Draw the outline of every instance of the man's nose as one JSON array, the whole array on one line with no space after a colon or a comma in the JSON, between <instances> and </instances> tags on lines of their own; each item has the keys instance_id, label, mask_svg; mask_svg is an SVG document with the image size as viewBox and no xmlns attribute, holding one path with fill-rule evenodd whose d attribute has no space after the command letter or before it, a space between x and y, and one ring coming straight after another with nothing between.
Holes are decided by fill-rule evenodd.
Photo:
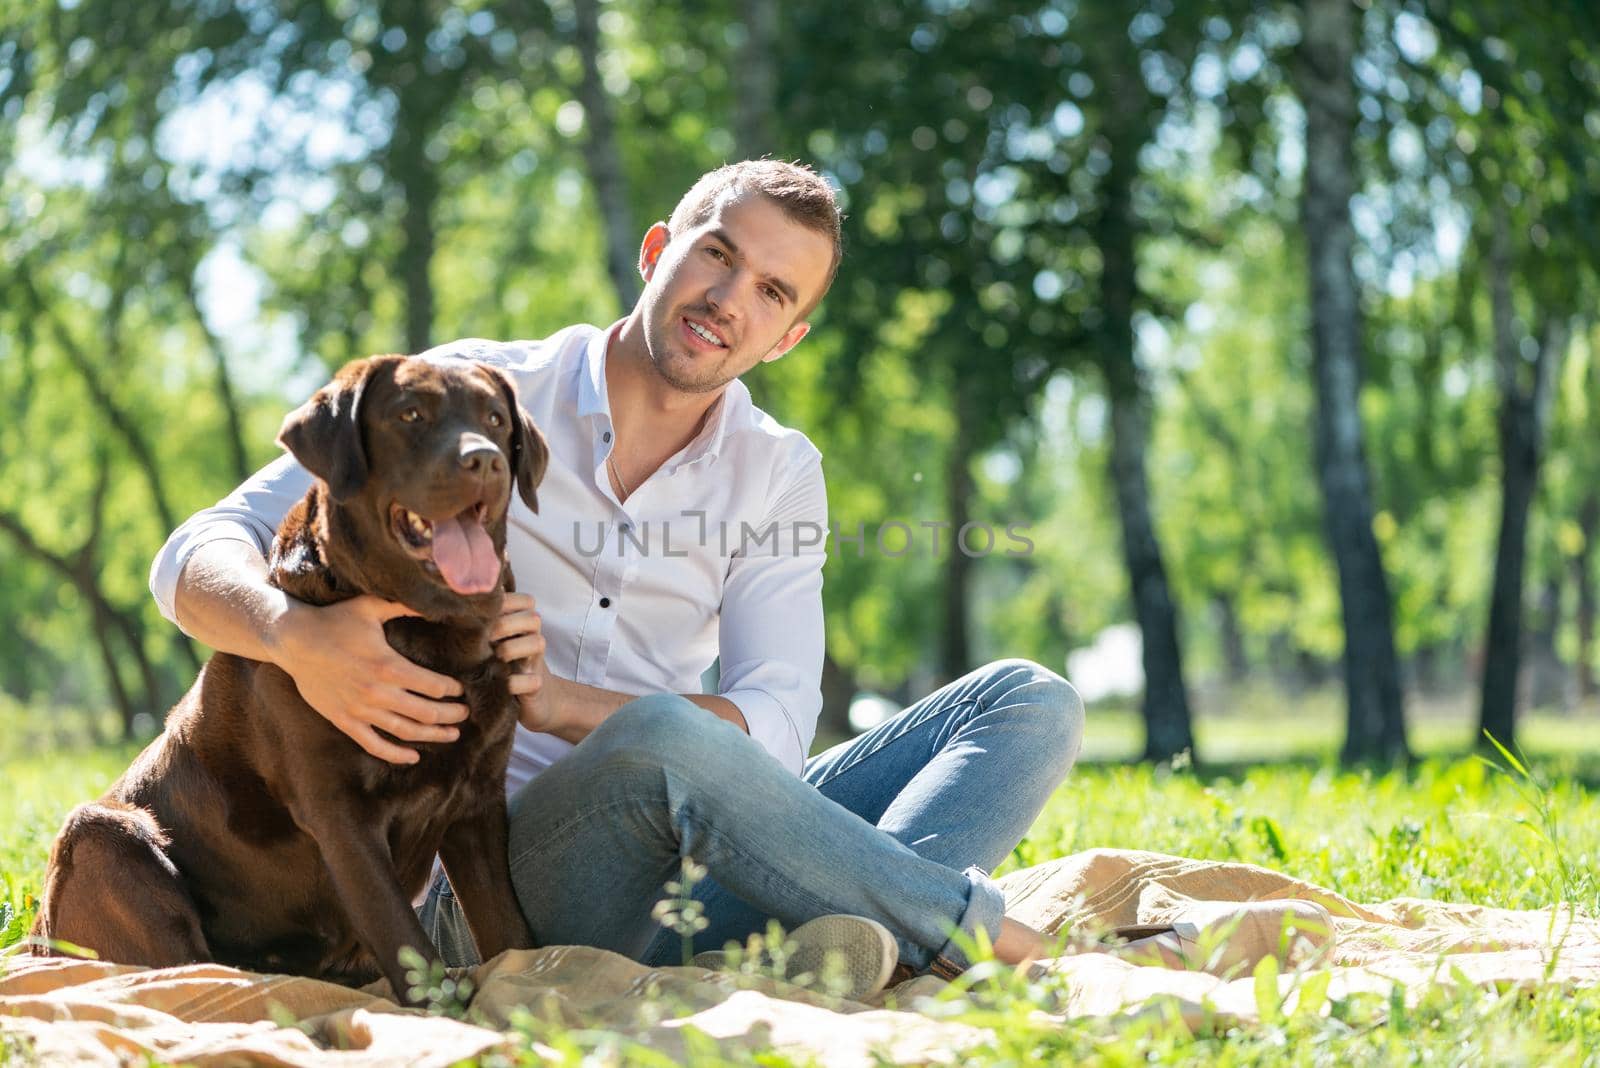
<instances>
[{"instance_id":1,"label":"man's nose","mask_svg":"<svg viewBox=\"0 0 1600 1068\"><path fill-rule=\"evenodd\" d=\"M732 298L733 287L731 282L719 282L708 289L706 296L706 302L710 311L715 315L724 319L733 319L736 315L736 303Z\"/></svg>"},{"instance_id":2,"label":"man's nose","mask_svg":"<svg viewBox=\"0 0 1600 1068\"><path fill-rule=\"evenodd\" d=\"M482 435L474 433L462 434L459 445L458 458L460 464L467 471L481 475L492 472L497 474L504 471L505 465L503 454L494 443Z\"/></svg>"}]
</instances>

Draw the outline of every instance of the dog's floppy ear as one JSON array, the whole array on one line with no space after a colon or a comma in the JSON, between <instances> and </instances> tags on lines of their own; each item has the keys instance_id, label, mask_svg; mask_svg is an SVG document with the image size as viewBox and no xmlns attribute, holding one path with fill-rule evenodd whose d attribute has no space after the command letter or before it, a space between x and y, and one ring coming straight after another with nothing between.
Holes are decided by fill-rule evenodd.
<instances>
[{"instance_id":1,"label":"dog's floppy ear","mask_svg":"<svg viewBox=\"0 0 1600 1068\"><path fill-rule=\"evenodd\" d=\"M396 361L396 357L374 357L348 363L338 372L333 380L285 418L277 440L312 474L326 482L334 499L338 501L348 500L362 489L368 477L368 463L360 418L360 405L372 376L381 366Z\"/></svg>"},{"instance_id":2,"label":"dog's floppy ear","mask_svg":"<svg viewBox=\"0 0 1600 1068\"><path fill-rule=\"evenodd\" d=\"M535 490L543 478L547 467L549 453L545 437L521 405L512 379L504 372L490 365L480 364L480 368L494 380L500 389L510 409L512 426L510 462L519 494L527 505L537 514L538 508Z\"/></svg>"}]
</instances>

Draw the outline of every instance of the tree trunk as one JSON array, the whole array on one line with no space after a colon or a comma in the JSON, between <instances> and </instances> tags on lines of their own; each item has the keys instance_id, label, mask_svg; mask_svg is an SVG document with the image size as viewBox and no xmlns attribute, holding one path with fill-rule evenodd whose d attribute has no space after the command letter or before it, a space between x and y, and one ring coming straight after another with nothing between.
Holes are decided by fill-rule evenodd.
<instances>
[{"instance_id":1,"label":"tree trunk","mask_svg":"<svg viewBox=\"0 0 1600 1068\"><path fill-rule=\"evenodd\" d=\"M107 686L126 725L131 725L133 716L141 710L158 717L161 697L155 671L144 651L140 628L130 615L111 603L97 584L98 569L95 565L92 541L70 556L51 551L38 542L17 516L0 511L0 531L5 531L23 552L48 566L76 589L90 611L107 677ZM109 637L113 631L121 637L146 690L141 698L132 697L119 675Z\"/></svg>"},{"instance_id":2,"label":"tree trunk","mask_svg":"<svg viewBox=\"0 0 1600 1068\"><path fill-rule=\"evenodd\" d=\"M1424 696L1432 696L1439 693L1440 665L1440 647L1434 643L1418 647L1411 659L1412 678L1414 690Z\"/></svg>"},{"instance_id":3,"label":"tree trunk","mask_svg":"<svg viewBox=\"0 0 1600 1068\"><path fill-rule=\"evenodd\" d=\"M1512 301L1509 223L1503 202L1499 202L1493 219L1489 263L1495 363L1501 399L1498 423L1502 472L1502 505L1493 579L1478 730L1509 748L1514 745L1518 679L1522 655L1522 602L1529 512L1536 491L1553 377L1567 341L1566 325L1558 316L1545 323L1531 367L1521 354Z\"/></svg>"},{"instance_id":4,"label":"tree trunk","mask_svg":"<svg viewBox=\"0 0 1600 1068\"><path fill-rule=\"evenodd\" d=\"M778 12L775 0L740 0L740 18L745 31L734 60L735 100L735 133L738 155L744 159L758 158L775 152L777 148L773 119L776 112L776 70L775 59L778 34Z\"/></svg>"},{"instance_id":5,"label":"tree trunk","mask_svg":"<svg viewBox=\"0 0 1600 1068\"><path fill-rule=\"evenodd\" d=\"M972 560L962 549L960 533L970 519L974 482L971 471L975 413L968 393L958 390L955 404L957 424L949 458L946 481L946 506L950 527L946 537L941 537L939 549L944 555L944 572L940 658L940 671L944 681L952 681L966 674L972 667L968 631L970 618L969 597Z\"/></svg>"},{"instance_id":6,"label":"tree trunk","mask_svg":"<svg viewBox=\"0 0 1600 1068\"><path fill-rule=\"evenodd\" d=\"M1145 459L1149 430L1147 401L1137 368L1133 319L1139 300L1136 253L1137 216L1132 197L1140 148L1148 136L1143 124L1149 110L1135 56L1119 40L1118 49L1126 52L1107 90L1109 95L1106 136L1110 143L1110 166L1102 183L1102 206L1091 231L1102 257L1100 306L1104 321L1097 334L1099 360L1110 403L1112 440L1110 468L1118 509L1124 558L1135 615L1142 634L1142 657L1145 685L1142 710L1146 731L1144 760L1164 761L1193 748L1191 713L1183 676L1178 619L1152 514Z\"/></svg>"},{"instance_id":7,"label":"tree trunk","mask_svg":"<svg viewBox=\"0 0 1600 1068\"><path fill-rule=\"evenodd\" d=\"M1191 714L1183 675L1177 617L1150 508L1145 459L1148 429L1143 399L1112 401L1112 473L1121 525L1124 560L1129 574L1135 614L1142 636L1142 656L1145 685L1142 709L1146 728L1145 761L1164 761L1193 748Z\"/></svg>"},{"instance_id":8,"label":"tree trunk","mask_svg":"<svg viewBox=\"0 0 1600 1068\"><path fill-rule=\"evenodd\" d=\"M117 707L123 740L131 740L134 736L134 726L139 709L123 684L112 640L112 631L102 600L90 599L89 605L96 642L108 688Z\"/></svg>"},{"instance_id":9,"label":"tree trunk","mask_svg":"<svg viewBox=\"0 0 1600 1068\"><path fill-rule=\"evenodd\" d=\"M586 129L582 149L598 203L605 248L607 270L624 314L631 309L639 297L638 240L628 205L627 186L616 140L610 102L599 67L600 38L598 0L574 0L576 43L583 69L577 96L584 110Z\"/></svg>"},{"instance_id":10,"label":"tree trunk","mask_svg":"<svg viewBox=\"0 0 1600 1068\"><path fill-rule=\"evenodd\" d=\"M163 530L170 532L178 526L151 444L130 413L120 404L102 379L92 360L46 303L25 270L15 275L23 289L34 314L43 317L53 339L83 382L90 397L106 423L123 441L146 483Z\"/></svg>"},{"instance_id":11,"label":"tree trunk","mask_svg":"<svg viewBox=\"0 0 1600 1068\"><path fill-rule=\"evenodd\" d=\"M1239 622L1234 596L1228 593L1217 593L1213 598L1227 682L1236 685L1243 683L1249 675L1249 665L1244 638Z\"/></svg>"},{"instance_id":12,"label":"tree trunk","mask_svg":"<svg viewBox=\"0 0 1600 1068\"><path fill-rule=\"evenodd\" d=\"M205 322L192 272L184 278L185 293L192 313L211 354L215 369L215 384L218 400L223 409L226 428L226 436L233 474L238 482L243 482L252 472L245 444L241 411L227 363L223 344Z\"/></svg>"},{"instance_id":13,"label":"tree trunk","mask_svg":"<svg viewBox=\"0 0 1600 1068\"><path fill-rule=\"evenodd\" d=\"M428 155L429 140L440 128L462 82L457 71L427 72L428 42L438 23L432 6L424 0L397 0L381 7L383 18L404 33L403 45L369 76L397 93L398 114L384 163L401 192L401 242L396 266L404 293L405 347L413 355L432 347L437 294L430 275L436 248L436 213L441 190L437 163Z\"/></svg>"},{"instance_id":14,"label":"tree trunk","mask_svg":"<svg viewBox=\"0 0 1600 1068\"><path fill-rule=\"evenodd\" d=\"M1479 739L1488 734L1509 748L1514 744L1516 691L1521 664L1521 599L1528 514L1534 489L1528 472L1513 473L1508 469L1503 478L1502 500L1481 691Z\"/></svg>"},{"instance_id":15,"label":"tree trunk","mask_svg":"<svg viewBox=\"0 0 1600 1068\"><path fill-rule=\"evenodd\" d=\"M855 732L849 721L850 704L860 687L853 675L830 656L825 653L821 678L821 690L823 702L819 723L819 730L833 738L850 738Z\"/></svg>"},{"instance_id":16,"label":"tree trunk","mask_svg":"<svg viewBox=\"0 0 1600 1068\"><path fill-rule=\"evenodd\" d=\"M1348 208L1354 191L1353 134L1355 104L1352 65L1356 36L1356 7L1348 0L1307 0L1294 78L1306 115L1306 157L1302 215L1308 242L1313 364L1318 405L1314 446L1324 506L1324 523L1338 571L1345 640L1344 661L1348 711L1343 759L1405 759L1409 755L1393 629L1391 598L1373 526L1374 515L1359 402L1363 328L1352 259L1354 233Z\"/></svg>"},{"instance_id":17,"label":"tree trunk","mask_svg":"<svg viewBox=\"0 0 1600 1068\"><path fill-rule=\"evenodd\" d=\"M1597 606L1594 572L1594 541L1600 534L1600 492L1591 489L1580 507L1578 521L1583 537L1582 547L1573 559L1573 579L1577 594L1577 682L1579 699L1584 700L1596 696L1595 637Z\"/></svg>"},{"instance_id":18,"label":"tree trunk","mask_svg":"<svg viewBox=\"0 0 1600 1068\"><path fill-rule=\"evenodd\" d=\"M411 354L421 353L432 346L432 331L435 312L435 295L431 277L431 265L435 249L434 213L439 191L434 166L423 151L425 138L420 129L405 129L403 125L395 134L397 144L391 158L396 167L404 201L402 222L403 242L399 257L399 267L405 295L406 351Z\"/></svg>"},{"instance_id":19,"label":"tree trunk","mask_svg":"<svg viewBox=\"0 0 1600 1068\"><path fill-rule=\"evenodd\" d=\"M1526 697L1527 707L1565 712L1570 710L1569 670L1559 654L1558 639L1562 610L1562 572L1558 569L1548 576L1540 588L1536 617L1529 634L1528 649L1528 681Z\"/></svg>"},{"instance_id":20,"label":"tree trunk","mask_svg":"<svg viewBox=\"0 0 1600 1068\"><path fill-rule=\"evenodd\" d=\"M130 456L146 482L158 521L165 532L176 530L177 523L152 446L132 415L118 402L101 377L93 362L65 326L46 305L27 271L15 273L33 313L43 319L60 349L82 380L89 395L104 420L124 443ZM193 642L186 636L181 636L177 643L178 650L195 673L200 669L201 659ZM14 536L21 537L27 533L18 525L11 529ZM96 490L96 508L103 493L103 487ZM97 516L93 537L98 537L99 521Z\"/></svg>"}]
</instances>

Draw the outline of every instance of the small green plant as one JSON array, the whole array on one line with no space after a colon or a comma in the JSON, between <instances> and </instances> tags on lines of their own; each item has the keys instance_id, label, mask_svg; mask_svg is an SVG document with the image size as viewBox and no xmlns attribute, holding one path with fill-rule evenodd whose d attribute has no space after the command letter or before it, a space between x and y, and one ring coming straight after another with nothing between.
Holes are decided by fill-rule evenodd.
<instances>
[{"instance_id":1,"label":"small green plant","mask_svg":"<svg viewBox=\"0 0 1600 1068\"><path fill-rule=\"evenodd\" d=\"M405 967L409 999L423 1002L429 1014L459 1020L467 1020L469 1004L475 991L471 980L459 969L448 968L441 962L428 960L409 946L400 950L400 962Z\"/></svg>"},{"instance_id":2,"label":"small green plant","mask_svg":"<svg viewBox=\"0 0 1600 1068\"><path fill-rule=\"evenodd\" d=\"M32 1043L29 1037L0 1029L0 1066L15 1064L38 1064L38 1058Z\"/></svg>"},{"instance_id":3,"label":"small green plant","mask_svg":"<svg viewBox=\"0 0 1600 1068\"><path fill-rule=\"evenodd\" d=\"M1486 730L1484 736L1509 766L1510 771L1480 755L1478 759L1504 775L1518 796L1535 813L1532 823L1520 815L1515 821L1528 828L1544 848L1551 866L1538 866L1537 870L1553 897L1569 905L1584 904L1592 910L1600 906L1592 868L1580 873L1571 862L1563 842L1563 827L1549 787L1535 775L1525 757L1514 754Z\"/></svg>"},{"instance_id":4,"label":"small green plant","mask_svg":"<svg viewBox=\"0 0 1600 1068\"><path fill-rule=\"evenodd\" d=\"M682 862L679 877L666 883L664 898L656 903L652 911L653 918L665 928L679 934L682 945L682 963L687 966L694 956L693 941L695 935L707 928L709 921L704 914L703 904L693 898L693 888L706 877L706 868L686 856Z\"/></svg>"}]
</instances>

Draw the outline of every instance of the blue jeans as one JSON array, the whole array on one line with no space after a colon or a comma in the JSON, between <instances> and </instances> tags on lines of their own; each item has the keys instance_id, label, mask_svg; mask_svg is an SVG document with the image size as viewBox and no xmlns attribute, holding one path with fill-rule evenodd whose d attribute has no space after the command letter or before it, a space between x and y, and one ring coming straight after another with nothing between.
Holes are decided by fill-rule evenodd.
<instances>
[{"instance_id":1,"label":"blue jeans","mask_svg":"<svg viewBox=\"0 0 1600 1068\"><path fill-rule=\"evenodd\" d=\"M514 887L537 944L580 944L605 948L653 965L682 962L682 940L653 921L650 911L687 856L710 872L695 892L711 925L695 939L695 952L764 930L769 917L789 928L826 913L853 913L877 919L898 938L901 960L921 970L939 959L956 970L968 963L959 943L982 929L992 941L998 934L1005 902L986 875L1012 851L1071 767L1081 746L1084 707L1073 688L1053 672L1026 661L1009 659L970 673L868 732L810 759L798 780L741 731L674 694L643 697L624 706L563 759L526 785L511 801L510 864ZM473 943L446 879L438 879L421 911L423 923L449 964L474 963Z\"/></svg>"}]
</instances>

